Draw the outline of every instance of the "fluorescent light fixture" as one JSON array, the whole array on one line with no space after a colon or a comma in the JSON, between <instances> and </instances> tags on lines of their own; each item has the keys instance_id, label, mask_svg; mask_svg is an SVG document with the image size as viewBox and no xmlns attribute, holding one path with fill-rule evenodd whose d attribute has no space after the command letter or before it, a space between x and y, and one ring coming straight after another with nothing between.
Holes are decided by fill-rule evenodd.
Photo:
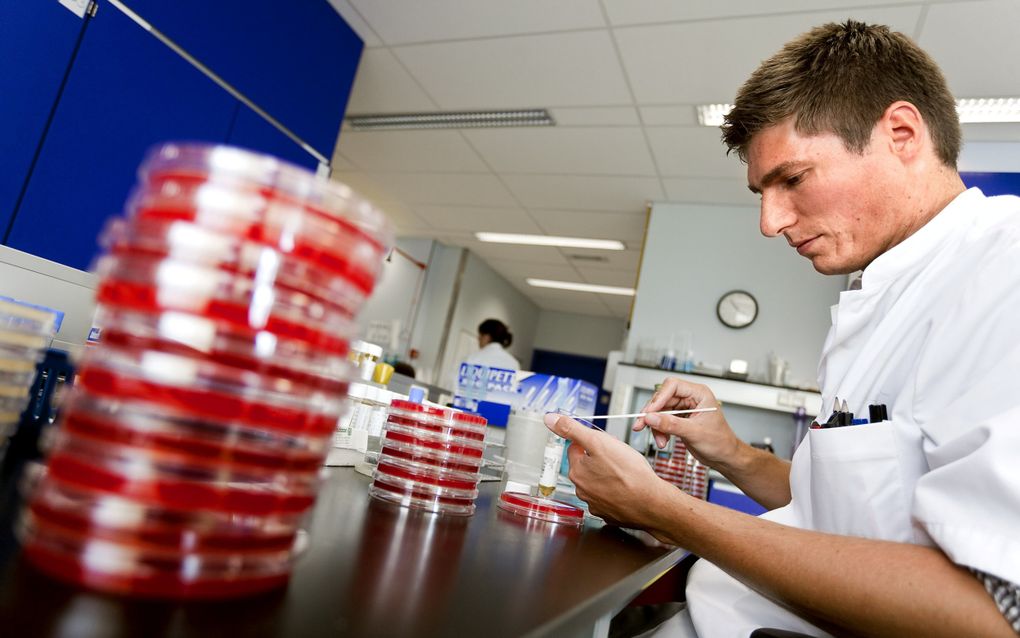
<instances>
[{"instance_id":1,"label":"fluorescent light fixture","mask_svg":"<svg viewBox=\"0 0 1020 638\"><path fill-rule=\"evenodd\" d=\"M1020 122L1020 98L1014 97L1010 98L976 98L960 99L956 101L957 110L961 123Z\"/></svg>"},{"instance_id":2,"label":"fluorescent light fixture","mask_svg":"<svg viewBox=\"0 0 1020 638\"><path fill-rule=\"evenodd\" d=\"M390 130L505 127L550 126L556 124L546 109L519 109L515 110L487 111L436 112L354 115L348 116L345 121L352 130Z\"/></svg>"},{"instance_id":3,"label":"fluorescent light fixture","mask_svg":"<svg viewBox=\"0 0 1020 638\"><path fill-rule=\"evenodd\" d=\"M531 278L527 278L526 281L530 286L558 289L581 292L587 292L616 295L631 296L635 296L635 289L631 288L600 285L561 281Z\"/></svg>"},{"instance_id":4,"label":"fluorescent light fixture","mask_svg":"<svg viewBox=\"0 0 1020 638\"><path fill-rule=\"evenodd\" d=\"M479 241L495 243L521 244L528 245L611 250L625 250L625 245L617 240L607 240L539 235L482 232L478 232L474 234Z\"/></svg>"},{"instance_id":5,"label":"fluorescent light fixture","mask_svg":"<svg viewBox=\"0 0 1020 638\"><path fill-rule=\"evenodd\" d=\"M696 108L699 125L717 127L723 124L725 115L732 109L732 104L708 104L706 105L698 105Z\"/></svg>"},{"instance_id":6,"label":"fluorescent light fixture","mask_svg":"<svg viewBox=\"0 0 1020 638\"><path fill-rule=\"evenodd\" d=\"M956 107L961 123L1009 123L1020 122L1020 97L1005 97L1001 98L965 98L956 100ZM699 124L706 126L718 127L722 125L725 116L733 106L729 104L709 104L696 106Z\"/></svg>"}]
</instances>

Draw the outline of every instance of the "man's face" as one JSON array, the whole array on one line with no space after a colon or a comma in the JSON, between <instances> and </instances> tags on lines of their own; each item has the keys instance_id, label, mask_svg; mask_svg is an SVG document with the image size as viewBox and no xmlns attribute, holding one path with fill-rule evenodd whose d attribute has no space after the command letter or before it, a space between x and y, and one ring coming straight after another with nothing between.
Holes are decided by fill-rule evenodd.
<instances>
[{"instance_id":1,"label":"man's face","mask_svg":"<svg viewBox=\"0 0 1020 638\"><path fill-rule=\"evenodd\" d=\"M903 201L903 168L885 145L875 137L862 155L848 151L840 138L830 132L806 137L795 130L791 119L756 133L748 147L747 176L750 189L761 195L760 226L762 234L771 237L782 235L803 256L811 260L815 269L822 274L848 273L861 269L898 241L900 229L896 225L906 211L897 209L909 203Z\"/></svg>"}]
</instances>

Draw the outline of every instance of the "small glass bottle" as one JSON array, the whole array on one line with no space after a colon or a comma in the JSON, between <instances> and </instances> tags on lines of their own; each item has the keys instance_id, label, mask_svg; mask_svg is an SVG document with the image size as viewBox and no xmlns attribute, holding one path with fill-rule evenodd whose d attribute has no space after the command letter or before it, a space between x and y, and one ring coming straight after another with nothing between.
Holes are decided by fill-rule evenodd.
<instances>
[{"instance_id":1,"label":"small glass bottle","mask_svg":"<svg viewBox=\"0 0 1020 638\"><path fill-rule=\"evenodd\" d=\"M550 497L555 491L562 460L565 440L551 431L548 436L543 455L543 463L538 488L539 496Z\"/></svg>"}]
</instances>

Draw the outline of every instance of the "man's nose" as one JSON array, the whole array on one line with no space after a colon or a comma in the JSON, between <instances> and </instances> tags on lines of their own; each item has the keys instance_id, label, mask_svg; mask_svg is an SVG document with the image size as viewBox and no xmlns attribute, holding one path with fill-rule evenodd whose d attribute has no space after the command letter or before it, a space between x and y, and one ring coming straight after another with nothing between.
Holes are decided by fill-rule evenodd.
<instances>
[{"instance_id":1,"label":"man's nose","mask_svg":"<svg viewBox=\"0 0 1020 638\"><path fill-rule=\"evenodd\" d=\"M785 229L792 225L795 219L795 215L791 207L781 197L777 197L769 193L763 193L760 206L760 232L767 237L775 237L781 235Z\"/></svg>"}]
</instances>

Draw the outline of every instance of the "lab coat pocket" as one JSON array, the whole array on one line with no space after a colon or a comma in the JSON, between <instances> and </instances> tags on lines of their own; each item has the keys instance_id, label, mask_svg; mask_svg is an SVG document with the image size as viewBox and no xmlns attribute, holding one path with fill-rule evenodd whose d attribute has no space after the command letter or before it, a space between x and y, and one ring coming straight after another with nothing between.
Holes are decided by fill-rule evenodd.
<instances>
[{"instance_id":1,"label":"lab coat pocket","mask_svg":"<svg viewBox=\"0 0 1020 638\"><path fill-rule=\"evenodd\" d=\"M892 423L886 422L810 430L812 515L816 528L820 531L870 538L877 538L907 542L911 540L909 488L903 483L897 437Z\"/></svg>"}]
</instances>

